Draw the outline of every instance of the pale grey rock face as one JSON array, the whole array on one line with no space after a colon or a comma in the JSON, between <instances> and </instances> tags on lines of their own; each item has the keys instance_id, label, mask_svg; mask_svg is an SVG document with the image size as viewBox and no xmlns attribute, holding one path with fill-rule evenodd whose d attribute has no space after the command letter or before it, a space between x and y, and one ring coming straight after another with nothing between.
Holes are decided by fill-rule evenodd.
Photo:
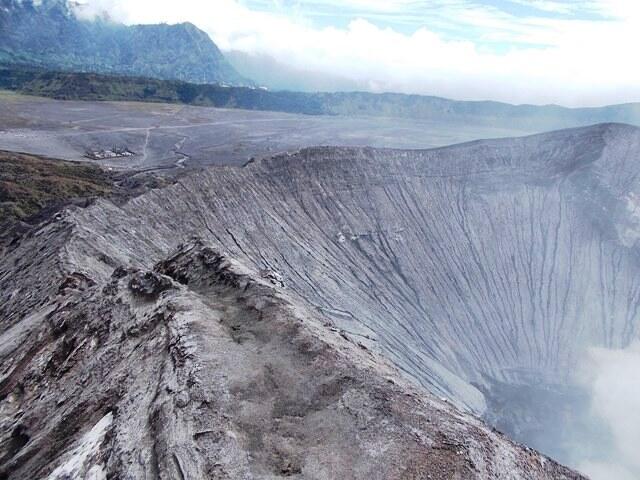
<instances>
[{"instance_id":1,"label":"pale grey rock face","mask_svg":"<svg viewBox=\"0 0 640 480\"><path fill-rule=\"evenodd\" d=\"M521 439L561 456L561 439L538 446L535 431L546 428L544 417L528 425L512 411L537 415L532 394L518 400L527 389L540 396L537 403L552 402L546 387L572 384L572 373L587 346L624 347L637 337L639 289L636 243L640 231L637 214L640 129L609 124L518 139L484 141L429 151L318 148L253 162L242 168L214 168L179 180L176 185L147 193L119 207L103 199L87 209L72 209L4 255L2 263L2 359L11 359L3 378L4 418L15 418L24 398L34 398L26 371L36 379L36 353L18 352L16 345L41 332L44 317L53 327L70 320L59 309L87 308L83 321L91 332L102 315L116 317L106 333L92 334L98 344L129 351L132 359L112 370L124 379L135 370L135 378L119 384L116 376L100 383L99 369L87 380L105 401L95 402L78 428L88 432L112 409L117 432L105 467L111 472L144 471L148 464L164 473L174 469L212 476L218 466L233 478L275 478L289 474L303 478L366 478L424 478L419 472L429 472L435 478L569 478L573 475L535 453L517 448L453 406L485 417ZM372 399L393 368L401 372L400 388L422 391L422 406L393 403L381 415ZM2 457L4 463L25 472L56 467L57 448L69 448L66 440L41 459L26 445ZM154 270L159 279L171 278L175 285L153 299L139 297L126 286L134 272ZM440 459L453 470L430 470L442 430L448 442L461 447L460 463ZM299 324L306 342L331 346L331 352L302 363L297 334L287 329ZM445 412L436 426L416 424L407 411ZM353 443L362 447L351 459L336 458L332 477L325 460ZM385 466L370 459L391 438L398 439L383 456L396 460ZM273 425L295 418L294 442ZM207 425L216 425L215 441L197 421L199 408L205 408ZM202 434L200 448L221 465L203 463L192 444ZM70 273L77 272L73 293L56 290ZM200 237L211 249L175 249ZM411 424L424 443L416 451L408 439ZM333 370L349 379L335 384L322 376ZM397 469L410 458L419 463L413 474ZM182 344L178 360L166 355L165 337L170 349ZM156 436L155 448L169 456L155 459L148 447ZM136 440L127 419L134 418L143 438ZM209 379L196 382L189 361L198 363L193 368ZM263 372L253 383L242 376L253 370ZM293 399L273 393L291 385ZM262 314L271 320L275 333L258 321ZM174 367L158 371L158 357ZM42 395L54 396L54 387L45 385ZM79 376L88 363L81 363L72 373ZM293 444L312 451L306 458ZM444 404L427 394L426 390L447 400ZM53 362L61 373L67 360ZM260 294L243 293L256 284ZM233 409L206 407L221 402ZM148 333L162 327L163 337ZM354 433L362 426L367 439ZM119 385L107 394L105 385Z\"/></svg>"}]
</instances>

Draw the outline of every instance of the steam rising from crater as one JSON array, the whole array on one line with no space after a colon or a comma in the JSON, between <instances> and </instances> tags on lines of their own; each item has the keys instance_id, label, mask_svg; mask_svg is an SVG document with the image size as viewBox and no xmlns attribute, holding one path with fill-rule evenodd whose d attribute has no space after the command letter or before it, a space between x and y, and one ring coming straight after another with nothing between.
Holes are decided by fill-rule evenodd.
<instances>
[{"instance_id":1,"label":"steam rising from crater","mask_svg":"<svg viewBox=\"0 0 640 480\"><path fill-rule=\"evenodd\" d=\"M631 480L640 478L640 458L638 454L638 445L640 445L640 340L625 349L612 350L601 348L591 348L582 370L583 380L589 388L591 399L591 412L593 420L605 426L608 436L609 449L601 451L599 455L595 454L581 460L578 467L594 480ZM597 442L603 440L594 438L590 440Z\"/></svg>"}]
</instances>

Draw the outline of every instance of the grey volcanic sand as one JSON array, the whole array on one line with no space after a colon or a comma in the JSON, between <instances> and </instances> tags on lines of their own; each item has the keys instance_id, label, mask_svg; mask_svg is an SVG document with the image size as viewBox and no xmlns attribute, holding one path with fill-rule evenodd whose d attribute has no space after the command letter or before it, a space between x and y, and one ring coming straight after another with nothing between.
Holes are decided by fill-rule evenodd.
<instances>
[{"instance_id":1,"label":"grey volcanic sand","mask_svg":"<svg viewBox=\"0 0 640 480\"><path fill-rule=\"evenodd\" d=\"M0 149L18 151L71 160L82 160L87 149L106 149L115 146L127 146L139 155L133 157L100 162L105 166L137 169L211 165L241 165L251 157L259 157L285 151L295 151L302 147L322 145L365 146L413 149L437 147L475 139L514 136L535 132L530 130L498 128L480 124L386 118L296 115L282 113L143 103L60 101L0 92Z\"/></svg>"}]
</instances>

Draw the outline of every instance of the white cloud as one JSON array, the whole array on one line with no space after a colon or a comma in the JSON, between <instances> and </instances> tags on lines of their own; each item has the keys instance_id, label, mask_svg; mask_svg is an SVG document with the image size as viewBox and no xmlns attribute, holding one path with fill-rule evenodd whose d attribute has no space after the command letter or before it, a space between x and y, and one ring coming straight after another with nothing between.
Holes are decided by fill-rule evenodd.
<instances>
[{"instance_id":1,"label":"white cloud","mask_svg":"<svg viewBox=\"0 0 640 480\"><path fill-rule=\"evenodd\" d=\"M237 0L183 0L179 2L144 0L92 0L92 12L107 8L110 14L129 23L176 22L191 21L209 33L222 49L267 55L280 62L296 68L338 75L374 89L438 95L462 99L493 99L519 103L558 103L571 105L600 104L640 100L640 63L635 61L635 48L640 42L640 2L628 0L585 0L573 3L538 0L530 5L542 10L565 13L581 5L584 11L596 15L606 16L608 20L584 20L540 16L518 17L471 0L436 0L421 2L406 0L381 1L349 0L342 2L324 0L325 7L340 3L344 5L342 11L352 9L366 10L375 18L388 12L414 15L424 11L424 25L409 34L378 26L361 15L341 27L317 26L304 13L305 2L299 2L293 14L287 14L283 8L258 11Z\"/></svg>"},{"instance_id":2,"label":"white cloud","mask_svg":"<svg viewBox=\"0 0 640 480\"><path fill-rule=\"evenodd\" d=\"M566 14L574 11L575 5L568 4L563 2L552 1L542 0L511 0L515 3L526 6L534 8L542 11L549 12Z\"/></svg>"},{"instance_id":3,"label":"white cloud","mask_svg":"<svg viewBox=\"0 0 640 480\"><path fill-rule=\"evenodd\" d=\"M611 350L600 348L592 349L584 367L585 380L591 395L591 406L594 419L606 426L610 433L612 442L609 452L603 453L604 458L590 458L583 461L579 467L594 480L630 480L640 478L640 456L637 455L640 438L640 342L636 342L627 348L619 350Z\"/></svg>"}]
</instances>

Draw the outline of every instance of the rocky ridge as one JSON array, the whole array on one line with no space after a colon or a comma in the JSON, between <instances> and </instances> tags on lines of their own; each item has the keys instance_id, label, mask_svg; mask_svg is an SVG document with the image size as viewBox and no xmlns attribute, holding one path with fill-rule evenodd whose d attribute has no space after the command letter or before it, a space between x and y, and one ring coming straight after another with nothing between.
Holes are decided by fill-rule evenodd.
<instances>
[{"instance_id":1,"label":"rocky ridge","mask_svg":"<svg viewBox=\"0 0 640 480\"><path fill-rule=\"evenodd\" d=\"M327 324L327 320L292 301L284 288L218 253L198 239L191 239L150 270L119 266L108 278L92 278L82 272L69 272L63 265L65 242L39 250L32 260L39 268L56 267L58 275L49 275L48 285L3 307L2 357L4 366L0 383L2 448L0 455L2 478L365 478L580 478L576 474L492 431L475 419L404 381L390 365ZM50 240L62 239L73 228L64 221L44 228L39 234ZM18 318L13 313L30 311L29 316Z\"/></svg>"}]
</instances>

